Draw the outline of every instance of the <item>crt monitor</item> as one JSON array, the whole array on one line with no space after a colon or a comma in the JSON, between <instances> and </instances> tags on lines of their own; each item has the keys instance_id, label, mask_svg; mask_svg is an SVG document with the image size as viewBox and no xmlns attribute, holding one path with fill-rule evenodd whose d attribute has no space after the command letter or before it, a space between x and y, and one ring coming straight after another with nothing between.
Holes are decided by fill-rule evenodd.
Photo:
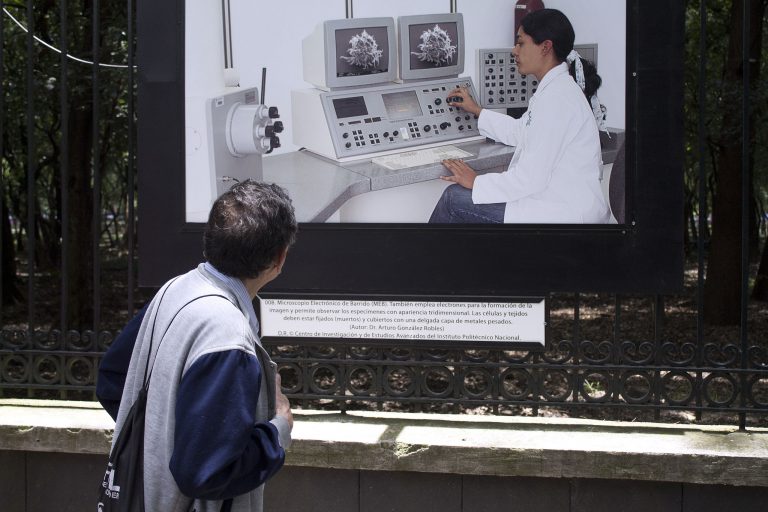
<instances>
[{"instance_id":1,"label":"crt monitor","mask_svg":"<svg viewBox=\"0 0 768 512\"><path fill-rule=\"evenodd\" d=\"M397 73L397 57L394 19L390 17L327 20L319 24L313 33L302 41L304 72L304 79L319 88L327 90L343 87L383 84L395 81Z\"/></svg>"},{"instance_id":2,"label":"crt monitor","mask_svg":"<svg viewBox=\"0 0 768 512\"><path fill-rule=\"evenodd\" d=\"M457 76L464 71L464 32L463 17L461 13L403 16L398 18L400 76L402 80L416 80Z\"/></svg>"}]
</instances>

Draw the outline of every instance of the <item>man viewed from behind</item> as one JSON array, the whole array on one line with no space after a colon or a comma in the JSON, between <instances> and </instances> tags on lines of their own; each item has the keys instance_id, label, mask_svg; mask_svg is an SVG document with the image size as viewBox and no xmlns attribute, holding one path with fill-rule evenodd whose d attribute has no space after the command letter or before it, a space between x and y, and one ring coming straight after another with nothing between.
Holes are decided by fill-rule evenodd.
<instances>
[{"instance_id":1,"label":"man viewed from behind","mask_svg":"<svg viewBox=\"0 0 768 512\"><path fill-rule=\"evenodd\" d=\"M252 302L259 290L279 275L298 230L292 205L282 188L250 181L239 183L215 201L203 236L205 263L165 284L147 307L130 358L116 422L115 440L144 382L145 367L149 357L151 376L147 401L144 446L144 489L146 510L167 512L262 511L263 484L282 467L293 423L289 402L281 391L276 367L260 344L257 320ZM120 378L113 374L100 374L100 379ZM119 366L112 358L111 367Z\"/></svg>"}]
</instances>

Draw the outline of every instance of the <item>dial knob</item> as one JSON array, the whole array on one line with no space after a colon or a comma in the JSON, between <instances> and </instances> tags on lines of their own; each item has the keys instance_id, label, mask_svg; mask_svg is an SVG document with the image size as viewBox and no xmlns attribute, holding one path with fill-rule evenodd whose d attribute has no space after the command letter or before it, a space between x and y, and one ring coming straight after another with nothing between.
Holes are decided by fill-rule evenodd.
<instances>
[{"instance_id":1,"label":"dial knob","mask_svg":"<svg viewBox=\"0 0 768 512\"><path fill-rule=\"evenodd\" d=\"M347 142L345 145L345 146L347 149L351 148L351 142Z\"/></svg>"},{"instance_id":2,"label":"dial knob","mask_svg":"<svg viewBox=\"0 0 768 512\"><path fill-rule=\"evenodd\" d=\"M434 101L434 104L439 106L440 104L441 106L442 100L440 98L436 98Z\"/></svg>"},{"instance_id":3,"label":"dial knob","mask_svg":"<svg viewBox=\"0 0 768 512\"><path fill-rule=\"evenodd\" d=\"M268 111L268 115L270 119L276 119L280 117L279 112L277 107L273 106L274 107L269 107Z\"/></svg>"},{"instance_id":4,"label":"dial knob","mask_svg":"<svg viewBox=\"0 0 768 512\"><path fill-rule=\"evenodd\" d=\"M280 121L275 121L272 126L274 127L274 133L282 133L284 130L284 124Z\"/></svg>"},{"instance_id":5,"label":"dial knob","mask_svg":"<svg viewBox=\"0 0 768 512\"><path fill-rule=\"evenodd\" d=\"M274 135L270 137L270 145L271 149L273 149L281 147L280 139L275 135Z\"/></svg>"},{"instance_id":6,"label":"dial knob","mask_svg":"<svg viewBox=\"0 0 768 512\"><path fill-rule=\"evenodd\" d=\"M424 132L430 132L431 128L431 126L429 125L425 125L423 128Z\"/></svg>"},{"instance_id":7,"label":"dial knob","mask_svg":"<svg viewBox=\"0 0 768 512\"><path fill-rule=\"evenodd\" d=\"M278 122L274 124L275 125L269 125L264 128L264 132L265 136L270 138L283 131L283 128L282 123ZM279 126L277 123L280 123Z\"/></svg>"},{"instance_id":8,"label":"dial knob","mask_svg":"<svg viewBox=\"0 0 768 512\"><path fill-rule=\"evenodd\" d=\"M349 133L348 132L344 132L342 135L343 138L346 139L349 137Z\"/></svg>"},{"instance_id":9,"label":"dial knob","mask_svg":"<svg viewBox=\"0 0 768 512\"><path fill-rule=\"evenodd\" d=\"M440 124L440 129L443 130L444 130L451 126L451 124L447 122L444 122Z\"/></svg>"}]
</instances>

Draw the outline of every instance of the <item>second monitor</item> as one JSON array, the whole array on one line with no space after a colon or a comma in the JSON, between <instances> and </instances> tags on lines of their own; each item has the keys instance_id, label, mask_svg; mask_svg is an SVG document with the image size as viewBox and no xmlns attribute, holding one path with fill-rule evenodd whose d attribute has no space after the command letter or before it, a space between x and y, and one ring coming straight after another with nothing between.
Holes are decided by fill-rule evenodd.
<instances>
[{"instance_id":1,"label":"second monitor","mask_svg":"<svg viewBox=\"0 0 768 512\"><path fill-rule=\"evenodd\" d=\"M438 14L403 16L398 18L399 66L399 79L404 80L420 80L436 78L455 77L464 72L464 32L463 17L461 13Z\"/></svg>"}]
</instances>

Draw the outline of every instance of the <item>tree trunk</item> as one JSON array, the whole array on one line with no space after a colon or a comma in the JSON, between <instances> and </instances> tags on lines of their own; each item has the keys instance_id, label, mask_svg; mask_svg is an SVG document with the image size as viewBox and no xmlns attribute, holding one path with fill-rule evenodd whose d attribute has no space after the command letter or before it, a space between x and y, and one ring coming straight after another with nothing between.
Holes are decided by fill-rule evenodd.
<instances>
[{"instance_id":1,"label":"tree trunk","mask_svg":"<svg viewBox=\"0 0 768 512\"><path fill-rule=\"evenodd\" d=\"M716 186L712 210L712 234L704 294L704 309L705 321L712 325L726 325L737 324L740 318L741 296L741 203L750 199L742 197L741 169L742 165L741 112L740 103L724 105L722 133L719 141L720 151L715 169ZM733 0L731 11L731 25L728 54L724 74L724 84L742 84L742 35L743 1ZM751 0L749 4L750 14L749 54L750 58L750 85L756 88L759 78L763 16L765 6L762 0ZM751 121L749 137L754 140L755 126ZM750 180L749 189L753 186Z\"/></svg>"},{"instance_id":2,"label":"tree trunk","mask_svg":"<svg viewBox=\"0 0 768 512\"><path fill-rule=\"evenodd\" d=\"M81 330L89 327L92 316L92 271L93 265L92 242L92 212L93 208L91 178L92 118L92 107L89 99L81 102L71 100L69 122L69 177L67 183L69 198L68 210L63 214L68 216L67 238L69 243L63 249L67 256L66 278L68 282L67 294L64 299L67 312L66 323L69 328Z\"/></svg>"}]
</instances>

